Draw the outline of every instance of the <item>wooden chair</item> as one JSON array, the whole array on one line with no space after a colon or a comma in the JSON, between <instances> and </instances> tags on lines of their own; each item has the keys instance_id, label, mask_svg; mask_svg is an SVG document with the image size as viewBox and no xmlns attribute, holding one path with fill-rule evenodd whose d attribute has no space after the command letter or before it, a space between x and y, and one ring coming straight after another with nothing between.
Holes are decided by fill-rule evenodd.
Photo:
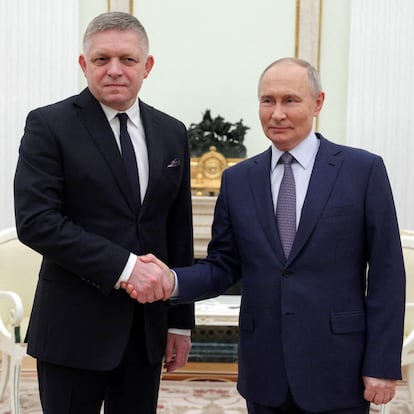
<instances>
[{"instance_id":1,"label":"wooden chair","mask_svg":"<svg viewBox=\"0 0 414 414\"><path fill-rule=\"evenodd\" d=\"M24 342L29 318L33 303L34 293L41 261L41 255L21 243L17 238L15 227L0 231L0 284L1 288L0 293L0 350L2 362L0 381L0 400L3 399L8 383L10 387L10 396L11 414L20 414L19 390L19 383L22 360L26 353L26 346Z\"/></svg>"}]
</instances>

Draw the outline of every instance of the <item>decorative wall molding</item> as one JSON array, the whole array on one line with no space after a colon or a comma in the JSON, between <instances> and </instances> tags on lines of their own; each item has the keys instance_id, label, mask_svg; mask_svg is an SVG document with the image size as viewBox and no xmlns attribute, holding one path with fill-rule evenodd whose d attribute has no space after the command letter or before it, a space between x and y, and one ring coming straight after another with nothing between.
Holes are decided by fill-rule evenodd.
<instances>
[{"instance_id":1,"label":"decorative wall molding","mask_svg":"<svg viewBox=\"0 0 414 414\"><path fill-rule=\"evenodd\" d=\"M118 11L133 14L133 0L108 0L108 11Z\"/></svg>"},{"instance_id":2,"label":"decorative wall molding","mask_svg":"<svg viewBox=\"0 0 414 414\"><path fill-rule=\"evenodd\" d=\"M315 68L319 69L320 47L320 41L322 6L322 0L297 0L296 5L296 33L295 56L310 62Z\"/></svg>"}]
</instances>

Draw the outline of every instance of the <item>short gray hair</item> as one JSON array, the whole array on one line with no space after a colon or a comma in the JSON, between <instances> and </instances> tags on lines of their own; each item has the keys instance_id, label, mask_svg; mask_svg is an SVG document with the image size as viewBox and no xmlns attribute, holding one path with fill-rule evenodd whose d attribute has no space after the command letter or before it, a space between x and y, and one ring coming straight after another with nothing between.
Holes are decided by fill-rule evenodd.
<instances>
[{"instance_id":1,"label":"short gray hair","mask_svg":"<svg viewBox=\"0 0 414 414\"><path fill-rule=\"evenodd\" d=\"M322 92L322 88L319 74L317 70L308 62L302 59L290 57L284 57L286 58L281 58L273 62L265 68L261 75L259 79L259 87L260 89L260 84L263 77L266 72L271 68L275 66L280 63L289 62L297 65L302 67L306 69L308 76L308 82L314 98L315 98Z\"/></svg>"},{"instance_id":2,"label":"short gray hair","mask_svg":"<svg viewBox=\"0 0 414 414\"><path fill-rule=\"evenodd\" d=\"M128 31L135 31L139 36L144 51L148 54L149 50L149 42L147 34L144 27L137 18L127 13L121 12L107 12L109 13L104 13L97 16L91 21L87 27L83 37L83 51L86 51L88 47L88 43L92 35L98 32L101 32L109 30Z\"/></svg>"}]
</instances>

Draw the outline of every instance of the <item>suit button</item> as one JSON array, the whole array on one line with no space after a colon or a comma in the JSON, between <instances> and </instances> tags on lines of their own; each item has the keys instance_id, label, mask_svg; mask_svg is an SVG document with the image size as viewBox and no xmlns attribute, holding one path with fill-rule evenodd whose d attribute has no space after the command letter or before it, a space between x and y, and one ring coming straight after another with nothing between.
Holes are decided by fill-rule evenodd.
<instances>
[{"instance_id":1,"label":"suit button","mask_svg":"<svg viewBox=\"0 0 414 414\"><path fill-rule=\"evenodd\" d=\"M293 275L293 272L289 270L284 270L286 271L283 271L282 275L285 277L289 277Z\"/></svg>"}]
</instances>

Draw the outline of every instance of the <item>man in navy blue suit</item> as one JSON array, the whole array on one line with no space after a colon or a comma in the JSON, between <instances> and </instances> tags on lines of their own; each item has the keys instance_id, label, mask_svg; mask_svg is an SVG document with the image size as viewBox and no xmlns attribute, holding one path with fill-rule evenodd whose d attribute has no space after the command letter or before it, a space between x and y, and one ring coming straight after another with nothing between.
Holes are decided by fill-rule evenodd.
<instances>
[{"instance_id":1,"label":"man in navy blue suit","mask_svg":"<svg viewBox=\"0 0 414 414\"><path fill-rule=\"evenodd\" d=\"M186 128L181 122L141 101L137 95L155 63L149 52L148 39L144 28L136 18L126 13L103 13L92 20L85 33L80 64L89 86L79 94L62 101L33 111L28 115L15 177L15 202L17 230L21 241L44 255L28 331L28 353L37 359L41 402L44 414L98 414L104 401L106 414L155 413L163 355L169 372L185 364L191 346L189 333L194 323L193 304L187 304L171 307L166 300L144 305L132 300L118 285L126 279L139 290L146 288L146 300L151 302L158 293L146 279L140 256L152 251L172 267L192 264L193 255L189 149ZM128 164L124 163L124 154L129 154ZM126 133L120 122L126 120ZM172 288L166 278L164 287Z\"/></svg>"},{"instance_id":2,"label":"man in navy blue suit","mask_svg":"<svg viewBox=\"0 0 414 414\"><path fill-rule=\"evenodd\" d=\"M405 274L398 226L392 194L385 167L381 157L362 150L335 144L312 130L314 119L322 109L324 98L317 71L308 63L299 59L285 58L274 62L265 69L259 81L260 120L265 134L272 144L268 150L224 171L216 207L208 257L194 266L174 269L178 279L173 293L177 301L198 300L219 295L239 279L243 281L239 326L239 366L238 389L247 401L249 414L297 413L367 414L371 402L377 404L388 403L395 395L396 380L401 378L401 356L405 295ZM279 225L276 218L282 205L278 198L279 192L284 195L285 166L278 160L290 157L289 189L293 189L293 205ZM293 216L291 245L285 245L285 228ZM144 300L132 287L126 287L133 297ZM170 271L167 267L162 267L165 275Z\"/></svg>"}]
</instances>

